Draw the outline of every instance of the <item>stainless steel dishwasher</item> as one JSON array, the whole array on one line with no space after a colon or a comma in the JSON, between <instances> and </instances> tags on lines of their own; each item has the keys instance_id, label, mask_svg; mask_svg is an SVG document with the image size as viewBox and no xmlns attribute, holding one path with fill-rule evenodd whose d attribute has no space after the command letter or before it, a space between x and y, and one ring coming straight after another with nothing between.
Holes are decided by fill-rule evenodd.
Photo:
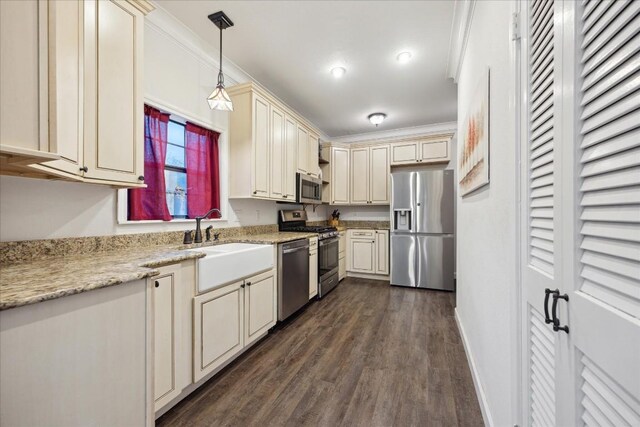
<instances>
[{"instance_id":1,"label":"stainless steel dishwasher","mask_svg":"<svg viewBox=\"0 0 640 427\"><path fill-rule=\"evenodd\" d=\"M309 301L309 244L308 239L302 239L278 245L278 265L279 269L278 280L278 320L284 320L303 306Z\"/></svg>"}]
</instances>

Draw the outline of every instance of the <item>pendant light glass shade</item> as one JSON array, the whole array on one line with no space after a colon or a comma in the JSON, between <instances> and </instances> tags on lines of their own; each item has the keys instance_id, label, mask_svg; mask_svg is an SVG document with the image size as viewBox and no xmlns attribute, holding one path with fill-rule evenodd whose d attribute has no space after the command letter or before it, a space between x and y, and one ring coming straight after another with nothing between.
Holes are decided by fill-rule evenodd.
<instances>
[{"instance_id":1,"label":"pendant light glass shade","mask_svg":"<svg viewBox=\"0 0 640 427\"><path fill-rule=\"evenodd\" d=\"M218 84L214 90L207 99L209 105L212 110L233 111L233 105L231 100L228 94L225 89L223 80L222 79L222 74L220 71L218 78Z\"/></svg>"}]
</instances>

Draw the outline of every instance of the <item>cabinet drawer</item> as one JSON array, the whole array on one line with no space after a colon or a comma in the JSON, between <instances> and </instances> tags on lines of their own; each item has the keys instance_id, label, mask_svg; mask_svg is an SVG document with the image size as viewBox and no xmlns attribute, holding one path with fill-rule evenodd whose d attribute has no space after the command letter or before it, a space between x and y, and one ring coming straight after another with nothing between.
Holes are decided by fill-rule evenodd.
<instances>
[{"instance_id":1,"label":"cabinet drawer","mask_svg":"<svg viewBox=\"0 0 640 427\"><path fill-rule=\"evenodd\" d=\"M349 230L349 237L352 239L370 239L375 237L375 231L373 230Z\"/></svg>"},{"instance_id":2,"label":"cabinet drawer","mask_svg":"<svg viewBox=\"0 0 640 427\"><path fill-rule=\"evenodd\" d=\"M448 159L448 145L447 141L433 141L431 142L423 142L421 145L421 158L424 160L441 160Z\"/></svg>"}]
</instances>

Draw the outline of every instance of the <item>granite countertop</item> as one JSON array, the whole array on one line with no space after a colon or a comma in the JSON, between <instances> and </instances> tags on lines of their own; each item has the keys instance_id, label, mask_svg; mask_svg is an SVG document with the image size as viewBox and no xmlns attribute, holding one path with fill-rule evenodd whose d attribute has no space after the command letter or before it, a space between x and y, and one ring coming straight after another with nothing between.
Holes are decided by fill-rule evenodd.
<instances>
[{"instance_id":1,"label":"granite countertop","mask_svg":"<svg viewBox=\"0 0 640 427\"><path fill-rule=\"evenodd\" d=\"M186 245L159 245L61 257L48 257L30 261L0 266L0 310L23 306L104 287L116 285L155 276L160 273L157 267L176 263L186 260L205 257L205 253L183 250L229 243L277 244L302 238L316 237L314 233L273 232L264 234L240 235L222 239L215 243L209 243Z\"/></svg>"}]
</instances>

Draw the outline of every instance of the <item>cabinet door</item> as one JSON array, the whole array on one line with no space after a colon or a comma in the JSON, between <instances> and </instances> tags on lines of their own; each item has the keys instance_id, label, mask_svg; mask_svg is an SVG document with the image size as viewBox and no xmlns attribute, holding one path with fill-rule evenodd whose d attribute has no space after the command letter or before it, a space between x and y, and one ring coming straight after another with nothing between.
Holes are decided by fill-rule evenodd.
<instances>
[{"instance_id":1,"label":"cabinet door","mask_svg":"<svg viewBox=\"0 0 640 427\"><path fill-rule=\"evenodd\" d=\"M47 89L48 83L47 17L49 2L30 0L21 1L0 1L0 144L38 151L48 151L48 125L47 121L48 97Z\"/></svg>"},{"instance_id":2,"label":"cabinet door","mask_svg":"<svg viewBox=\"0 0 640 427\"><path fill-rule=\"evenodd\" d=\"M350 175L349 171L350 165L350 149L334 147L331 150L331 158L330 162L331 174L331 204L350 204L350 199L349 189L350 185Z\"/></svg>"},{"instance_id":3,"label":"cabinet door","mask_svg":"<svg viewBox=\"0 0 640 427\"><path fill-rule=\"evenodd\" d=\"M276 322L277 316L276 281L275 272L272 270L252 277L245 280L244 297L245 322L244 347L263 336Z\"/></svg>"},{"instance_id":4,"label":"cabinet door","mask_svg":"<svg viewBox=\"0 0 640 427\"><path fill-rule=\"evenodd\" d=\"M270 155L269 106L268 102L263 98L254 94L253 101L253 157L252 161L253 167L253 188L252 195L259 197L269 197L269 173Z\"/></svg>"},{"instance_id":5,"label":"cabinet door","mask_svg":"<svg viewBox=\"0 0 640 427\"><path fill-rule=\"evenodd\" d=\"M285 151L284 182L284 199L295 200L296 185L297 159L297 123L287 115L285 122Z\"/></svg>"},{"instance_id":6,"label":"cabinet door","mask_svg":"<svg viewBox=\"0 0 640 427\"><path fill-rule=\"evenodd\" d=\"M369 148L360 148L358 149L351 149L351 156L351 204L369 204L369 197Z\"/></svg>"},{"instance_id":7,"label":"cabinet door","mask_svg":"<svg viewBox=\"0 0 640 427\"><path fill-rule=\"evenodd\" d=\"M270 147L271 145L270 156L270 161L268 169L270 174L270 197L274 199L284 199L285 157L285 118L284 113L275 107L271 105L271 119L270 124L271 136Z\"/></svg>"},{"instance_id":8,"label":"cabinet door","mask_svg":"<svg viewBox=\"0 0 640 427\"><path fill-rule=\"evenodd\" d=\"M426 141L420 143L420 148L421 155L420 160L426 162L441 162L449 160L449 154L448 141Z\"/></svg>"},{"instance_id":9,"label":"cabinet door","mask_svg":"<svg viewBox=\"0 0 640 427\"><path fill-rule=\"evenodd\" d=\"M389 150L389 146L375 146L370 148L369 186L370 197L369 200L371 204L389 204L389 198L390 171Z\"/></svg>"},{"instance_id":10,"label":"cabinet door","mask_svg":"<svg viewBox=\"0 0 640 427\"><path fill-rule=\"evenodd\" d=\"M237 282L198 296L194 298L194 361L193 365L194 382L198 381L234 357L243 348L244 328L244 282Z\"/></svg>"},{"instance_id":11,"label":"cabinet door","mask_svg":"<svg viewBox=\"0 0 640 427\"><path fill-rule=\"evenodd\" d=\"M84 176L91 179L137 184L144 171L144 120L142 86L143 42L144 14L129 3L110 0L99 1L88 0L84 2L85 12L85 26L84 77L85 81L84 114L84 164L88 168Z\"/></svg>"},{"instance_id":12,"label":"cabinet door","mask_svg":"<svg viewBox=\"0 0 640 427\"><path fill-rule=\"evenodd\" d=\"M376 255L375 272L376 274L387 275L389 274L389 232L385 230L376 230Z\"/></svg>"},{"instance_id":13,"label":"cabinet door","mask_svg":"<svg viewBox=\"0 0 640 427\"><path fill-rule=\"evenodd\" d=\"M308 162L308 145L309 141L308 136L308 132L302 127L298 126L297 147L297 168L298 172L306 174L309 171L307 166Z\"/></svg>"},{"instance_id":14,"label":"cabinet door","mask_svg":"<svg viewBox=\"0 0 640 427\"><path fill-rule=\"evenodd\" d=\"M391 146L391 165L396 165L409 164L416 163L419 159L419 147L417 142L409 142L407 143L401 143L395 144Z\"/></svg>"},{"instance_id":15,"label":"cabinet door","mask_svg":"<svg viewBox=\"0 0 640 427\"><path fill-rule=\"evenodd\" d=\"M347 240L346 233L345 231L341 231L340 233L339 231L339 258L343 257L343 256L346 252L347 247L346 249Z\"/></svg>"},{"instance_id":16,"label":"cabinet door","mask_svg":"<svg viewBox=\"0 0 640 427\"><path fill-rule=\"evenodd\" d=\"M310 251L309 256L309 297L310 299L316 296L318 292L318 255L317 250Z\"/></svg>"},{"instance_id":17,"label":"cabinet door","mask_svg":"<svg viewBox=\"0 0 640 427\"><path fill-rule=\"evenodd\" d=\"M373 274L375 270L375 238L367 238L365 239L351 239L349 245L350 259L349 257L350 264L347 270L355 272Z\"/></svg>"},{"instance_id":18,"label":"cabinet door","mask_svg":"<svg viewBox=\"0 0 640 427\"><path fill-rule=\"evenodd\" d=\"M345 278L346 276L346 257L341 257L343 258L339 258L339 280L341 280Z\"/></svg>"},{"instance_id":19,"label":"cabinet door","mask_svg":"<svg viewBox=\"0 0 640 427\"><path fill-rule=\"evenodd\" d=\"M175 325L176 319L176 305L175 278L173 274L155 278L152 286L154 337L154 391L155 411L161 407L179 394L180 390L176 386L176 368L175 364L176 346L176 329Z\"/></svg>"},{"instance_id":20,"label":"cabinet door","mask_svg":"<svg viewBox=\"0 0 640 427\"><path fill-rule=\"evenodd\" d=\"M319 138L317 134L309 133L308 143L307 150L308 154L307 161L307 172L313 176L318 178L319 166Z\"/></svg>"}]
</instances>

